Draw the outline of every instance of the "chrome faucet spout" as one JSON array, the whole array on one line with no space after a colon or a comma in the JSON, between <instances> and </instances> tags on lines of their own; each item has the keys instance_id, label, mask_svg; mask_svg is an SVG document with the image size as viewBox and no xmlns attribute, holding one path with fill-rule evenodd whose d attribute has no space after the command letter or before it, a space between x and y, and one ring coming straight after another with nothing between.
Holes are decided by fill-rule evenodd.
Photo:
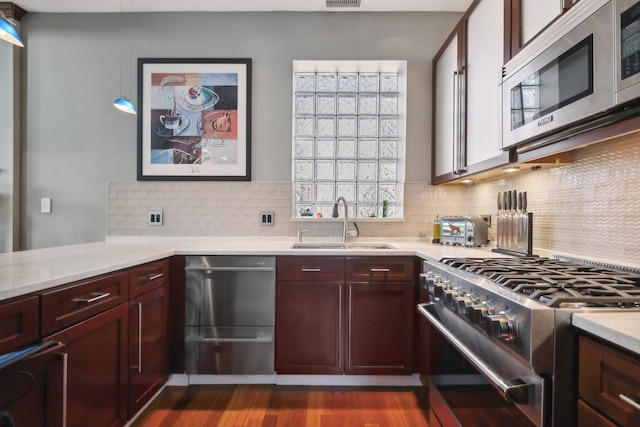
<instances>
[{"instance_id":1,"label":"chrome faucet spout","mask_svg":"<svg viewBox=\"0 0 640 427\"><path fill-rule=\"evenodd\" d=\"M345 243L347 242L348 218L348 207L346 199L341 196L337 198L333 208L332 217L337 218L339 217L338 208L339 202L340 204L341 200L344 206L344 218L343 227L342 242Z\"/></svg>"}]
</instances>

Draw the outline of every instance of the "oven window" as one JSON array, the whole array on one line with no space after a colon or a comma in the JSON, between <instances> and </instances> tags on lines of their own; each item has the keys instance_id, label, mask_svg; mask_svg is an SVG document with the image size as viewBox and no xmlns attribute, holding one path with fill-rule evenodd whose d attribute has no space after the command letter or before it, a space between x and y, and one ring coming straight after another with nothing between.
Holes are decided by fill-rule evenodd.
<instances>
[{"instance_id":1,"label":"oven window","mask_svg":"<svg viewBox=\"0 0 640 427\"><path fill-rule=\"evenodd\" d=\"M621 79L623 80L640 72L640 3L636 4L621 14L621 30L620 34L621 38Z\"/></svg>"},{"instance_id":2,"label":"oven window","mask_svg":"<svg viewBox=\"0 0 640 427\"><path fill-rule=\"evenodd\" d=\"M590 35L572 48L531 75L511 89L511 129L513 130L587 96L593 93L593 35Z\"/></svg>"}]
</instances>

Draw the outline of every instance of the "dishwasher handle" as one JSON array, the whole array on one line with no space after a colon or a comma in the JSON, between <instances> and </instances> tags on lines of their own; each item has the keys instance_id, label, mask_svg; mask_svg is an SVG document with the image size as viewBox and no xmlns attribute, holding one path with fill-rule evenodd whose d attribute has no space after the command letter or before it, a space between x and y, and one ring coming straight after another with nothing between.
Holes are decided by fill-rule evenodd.
<instances>
[{"instance_id":1,"label":"dishwasher handle","mask_svg":"<svg viewBox=\"0 0 640 427\"><path fill-rule=\"evenodd\" d=\"M214 267L185 267L185 270L190 271L207 271L230 272L275 272L275 268L271 267L235 267L219 266Z\"/></svg>"},{"instance_id":2,"label":"dishwasher handle","mask_svg":"<svg viewBox=\"0 0 640 427\"><path fill-rule=\"evenodd\" d=\"M255 334L255 336L248 336L244 335L235 337L189 337L185 339L185 342L194 343L269 343L273 341L273 334Z\"/></svg>"}]
</instances>

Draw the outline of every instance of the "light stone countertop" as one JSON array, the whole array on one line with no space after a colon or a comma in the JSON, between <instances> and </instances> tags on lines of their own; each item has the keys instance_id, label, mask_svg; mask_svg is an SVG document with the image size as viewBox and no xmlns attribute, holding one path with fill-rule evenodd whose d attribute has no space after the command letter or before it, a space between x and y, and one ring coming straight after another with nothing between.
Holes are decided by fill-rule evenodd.
<instances>
[{"instance_id":1,"label":"light stone countertop","mask_svg":"<svg viewBox=\"0 0 640 427\"><path fill-rule=\"evenodd\" d=\"M505 256L491 252L489 248L470 248L447 245L435 245L423 239L356 239L353 243L382 242L392 244L396 249L291 249L296 240L290 237L276 238L229 237L157 238L133 237L135 238L110 238L103 242L81 244L0 254L0 301L126 268L175 255L339 255L343 256L358 255L380 256L389 255L415 255L427 259L438 259L445 256ZM313 239L305 239L305 242L313 242Z\"/></svg>"},{"instance_id":2,"label":"light stone countertop","mask_svg":"<svg viewBox=\"0 0 640 427\"><path fill-rule=\"evenodd\" d=\"M98 242L0 254L0 301L47 289L176 255L301 255L376 256L395 255L416 256L429 260L437 260L443 257L502 257L506 255L491 252L491 247L471 248L457 246L432 244L426 239L396 238L356 239L353 243L389 243L396 249L291 249L296 239L289 237L274 238L242 237L195 237L157 238L135 237L121 238L117 237ZM623 313L594 313L574 314L573 321L575 326L636 353L640 354L640 312ZM314 242L314 239L305 239L305 242ZM542 256L549 255L536 251Z\"/></svg>"},{"instance_id":3,"label":"light stone countertop","mask_svg":"<svg viewBox=\"0 0 640 427\"><path fill-rule=\"evenodd\" d=\"M634 353L640 355L640 312L632 312L622 313L618 312L612 313L601 312L603 313L577 313L572 316L572 321L573 325L582 330L621 347Z\"/></svg>"}]
</instances>

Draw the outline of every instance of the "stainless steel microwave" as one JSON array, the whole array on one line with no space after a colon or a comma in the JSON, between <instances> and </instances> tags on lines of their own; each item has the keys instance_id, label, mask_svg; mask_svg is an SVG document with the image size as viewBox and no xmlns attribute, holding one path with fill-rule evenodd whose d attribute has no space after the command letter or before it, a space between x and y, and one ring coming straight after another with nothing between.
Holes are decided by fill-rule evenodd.
<instances>
[{"instance_id":1,"label":"stainless steel microwave","mask_svg":"<svg viewBox=\"0 0 640 427\"><path fill-rule=\"evenodd\" d=\"M503 102L503 148L518 146L518 151L525 151L600 126L610 123L640 112L640 108L629 108L628 105L640 97L640 0L582 0L560 18L505 66L505 77L502 84Z\"/></svg>"}]
</instances>

